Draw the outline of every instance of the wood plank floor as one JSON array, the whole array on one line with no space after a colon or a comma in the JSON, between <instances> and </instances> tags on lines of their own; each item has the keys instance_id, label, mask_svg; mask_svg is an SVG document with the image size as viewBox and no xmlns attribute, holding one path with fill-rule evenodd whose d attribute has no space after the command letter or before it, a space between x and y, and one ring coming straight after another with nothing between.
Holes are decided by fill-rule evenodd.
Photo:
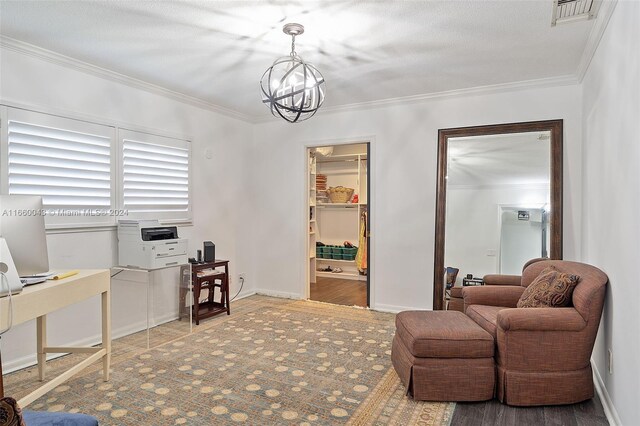
<instances>
[{"instance_id":1,"label":"wood plank floor","mask_svg":"<svg viewBox=\"0 0 640 426\"><path fill-rule=\"evenodd\" d=\"M310 300L342 305L353 306L352 305L366 307L367 300L366 287L366 281L360 281L336 278L317 277L317 283L311 283Z\"/></svg>"},{"instance_id":2,"label":"wood plank floor","mask_svg":"<svg viewBox=\"0 0 640 426\"><path fill-rule=\"evenodd\" d=\"M561 406L535 407L513 407L502 404L495 400L476 403L457 403L451 422L451 426L486 426L500 425L509 426L513 425L560 426L590 426L609 425L601 403L597 395L593 399L577 404Z\"/></svg>"}]
</instances>

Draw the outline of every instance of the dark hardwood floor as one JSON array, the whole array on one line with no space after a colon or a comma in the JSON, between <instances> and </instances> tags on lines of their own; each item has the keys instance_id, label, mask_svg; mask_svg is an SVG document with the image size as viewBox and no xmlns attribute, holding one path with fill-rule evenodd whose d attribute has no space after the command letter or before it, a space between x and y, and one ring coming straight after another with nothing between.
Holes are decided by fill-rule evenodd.
<instances>
[{"instance_id":1,"label":"dark hardwood floor","mask_svg":"<svg viewBox=\"0 0 640 426\"><path fill-rule=\"evenodd\" d=\"M495 400L476 403L457 403L451 422L451 426L487 426L502 425L506 426L519 425L554 426L588 426L609 425L601 403L597 395L593 399L577 404L563 406L529 407L513 407L502 404Z\"/></svg>"},{"instance_id":2,"label":"dark hardwood floor","mask_svg":"<svg viewBox=\"0 0 640 426\"><path fill-rule=\"evenodd\" d=\"M496 400L476 403L457 403L450 426L492 426L496 425L511 426L590 426L609 425L601 403L597 395L592 400L572 405L523 408L508 406L500 403ZM366 306L366 283L362 281L349 280L337 278L318 277L316 283L311 283L311 300L344 305Z\"/></svg>"},{"instance_id":3,"label":"dark hardwood floor","mask_svg":"<svg viewBox=\"0 0 640 426\"><path fill-rule=\"evenodd\" d=\"M366 307L367 294L366 293L366 282L362 281L334 278L318 277L316 283L311 283L310 294L310 300L318 301L335 304L351 306L355 305L358 306Z\"/></svg>"}]
</instances>

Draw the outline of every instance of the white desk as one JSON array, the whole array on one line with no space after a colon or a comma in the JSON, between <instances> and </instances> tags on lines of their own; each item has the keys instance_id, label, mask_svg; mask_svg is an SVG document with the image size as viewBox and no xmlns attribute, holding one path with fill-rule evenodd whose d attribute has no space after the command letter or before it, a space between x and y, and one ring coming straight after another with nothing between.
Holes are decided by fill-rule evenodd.
<instances>
[{"instance_id":1,"label":"white desk","mask_svg":"<svg viewBox=\"0 0 640 426\"><path fill-rule=\"evenodd\" d=\"M102 359L104 380L109 381L109 374L111 350L110 286L110 279L109 270L81 270L77 275L61 280L51 280L47 282L26 287L20 294L13 296L13 326L33 319L37 320L37 354L39 377L41 381L45 381L46 359L46 353L87 353L92 354L87 358L18 401L20 406L24 407L67 380L97 360ZM53 347L47 346L46 330L46 318L47 314L92 297L101 294L102 326L102 343L100 347ZM0 319L0 330L8 327L8 316L9 302L8 297L2 297L0 301L0 311L3 315Z\"/></svg>"}]
</instances>

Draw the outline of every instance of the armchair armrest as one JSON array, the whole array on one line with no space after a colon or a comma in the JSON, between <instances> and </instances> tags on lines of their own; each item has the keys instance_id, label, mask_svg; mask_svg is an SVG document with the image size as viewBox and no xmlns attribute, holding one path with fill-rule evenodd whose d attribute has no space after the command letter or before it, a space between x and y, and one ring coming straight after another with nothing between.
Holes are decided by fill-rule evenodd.
<instances>
[{"instance_id":1,"label":"armchair armrest","mask_svg":"<svg viewBox=\"0 0 640 426\"><path fill-rule=\"evenodd\" d=\"M569 307L565 308L519 308L502 310L498 312L497 321L498 327L505 331L519 331L523 330L534 331L580 331L586 327L586 321L575 308Z\"/></svg>"},{"instance_id":2,"label":"armchair armrest","mask_svg":"<svg viewBox=\"0 0 640 426\"><path fill-rule=\"evenodd\" d=\"M515 307L525 288L520 286L510 286L506 285L496 286L483 286L465 287L462 291L464 301L465 309L471 305L487 305L492 306Z\"/></svg>"},{"instance_id":3,"label":"armchair armrest","mask_svg":"<svg viewBox=\"0 0 640 426\"><path fill-rule=\"evenodd\" d=\"M521 276L517 275L508 275L494 274L484 275L483 280L485 285L499 285L520 286L521 284Z\"/></svg>"}]
</instances>

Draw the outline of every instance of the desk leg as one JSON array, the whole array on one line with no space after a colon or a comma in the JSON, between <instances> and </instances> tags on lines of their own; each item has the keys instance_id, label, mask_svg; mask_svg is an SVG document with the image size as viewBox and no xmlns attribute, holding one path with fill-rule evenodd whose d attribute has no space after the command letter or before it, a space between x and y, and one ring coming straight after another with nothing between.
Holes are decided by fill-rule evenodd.
<instances>
[{"instance_id":1,"label":"desk leg","mask_svg":"<svg viewBox=\"0 0 640 426\"><path fill-rule=\"evenodd\" d=\"M146 325L147 341L147 349L151 348L150 347L150 319L151 297L150 289L151 285L151 281L153 276L153 272L148 272L147 289L146 293L147 299Z\"/></svg>"},{"instance_id":2,"label":"desk leg","mask_svg":"<svg viewBox=\"0 0 640 426\"><path fill-rule=\"evenodd\" d=\"M4 390L3 375L1 357L1 353L0 356L0 398L4 398Z\"/></svg>"},{"instance_id":3,"label":"desk leg","mask_svg":"<svg viewBox=\"0 0 640 426\"><path fill-rule=\"evenodd\" d=\"M194 332L193 331L193 283L192 266L190 262L189 265L189 273L188 292L188 296L186 296L190 299L188 301L189 307L189 315L190 333Z\"/></svg>"},{"instance_id":4,"label":"desk leg","mask_svg":"<svg viewBox=\"0 0 640 426\"><path fill-rule=\"evenodd\" d=\"M44 381L46 376L46 354L44 349L47 345L46 330L46 315L42 315L44 316L37 317L36 323L37 327L37 358L39 377L40 381Z\"/></svg>"},{"instance_id":5,"label":"desk leg","mask_svg":"<svg viewBox=\"0 0 640 426\"><path fill-rule=\"evenodd\" d=\"M229 294L230 290L229 281L229 275L228 264L229 263L225 264L225 280L224 284L225 288L225 299L227 310L227 315L230 315L230 298Z\"/></svg>"},{"instance_id":6,"label":"desk leg","mask_svg":"<svg viewBox=\"0 0 640 426\"><path fill-rule=\"evenodd\" d=\"M102 300L102 347L106 352L103 358L103 377L104 381L109 381L110 375L111 340L111 323L110 300L110 291L107 291L101 294Z\"/></svg>"}]
</instances>

